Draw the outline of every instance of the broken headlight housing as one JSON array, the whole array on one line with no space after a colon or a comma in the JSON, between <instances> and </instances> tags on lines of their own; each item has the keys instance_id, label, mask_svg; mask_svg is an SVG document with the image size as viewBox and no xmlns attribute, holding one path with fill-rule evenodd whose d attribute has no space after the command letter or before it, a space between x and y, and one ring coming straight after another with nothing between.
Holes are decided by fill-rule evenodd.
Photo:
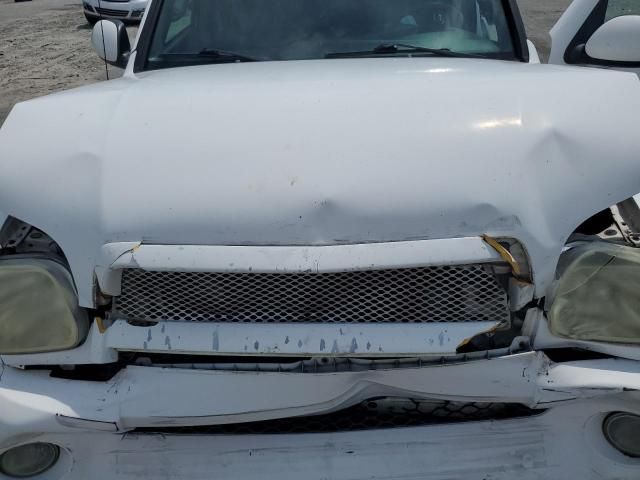
<instances>
[{"instance_id":1,"label":"broken headlight housing","mask_svg":"<svg viewBox=\"0 0 640 480\"><path fill-rule=\"evenodd\" d=\"M563 254L559 265L558 280L548 313L550 331L556 336L587 341L599 341L613 343L640 344L640 297L637 293L640 289L640 249L632 247L599 241L586 243L570 249Z\"/></svg>"},{"instance_id":2,"label":"broken headlight housing","mask_svg":"<svg viewBox=\"0 0 640 480\"><path fill-rule=\"evenodd\" d=\"M69 349L78 346L86 337L89 326L87 314L78 306L77 297L72 278L66 267L55 260L43 257L20 255L0 256L0 354L10 355L49 352Z\"/></svg>"}]
</instances>

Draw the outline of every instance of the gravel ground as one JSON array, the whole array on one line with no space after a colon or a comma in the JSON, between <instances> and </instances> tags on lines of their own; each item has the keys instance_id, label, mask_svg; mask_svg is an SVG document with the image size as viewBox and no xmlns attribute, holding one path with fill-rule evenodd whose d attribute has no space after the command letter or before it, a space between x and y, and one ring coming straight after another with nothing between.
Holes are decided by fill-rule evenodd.
<instances>
[{"instance_id":1,"label":"gravel ground","mask_svg":"<svg viewBox=\"0 0 640 480\"><path fill-rule=\"evenodd\" d=\"M548 33L553 26L565 10L571 4L572 0L518 0L529 38L536 46L540 54L543 61L547 60L550 48L550 39Z\"/></svg>"},{"instance_id":2,"label":"gravel ground","mask_svg":"<svg viewBox=\"0 0 640 480\"><path fill-rule=\"evenodd\" d=\"M16 102L57 91L99 81L105 80L105 68L90 46L91 30L82 13L81 2L76 0L38 0L16 3L12 0L0 0L0 126ZM549 46L548 31L571 0L519 0L530 38L535 42L544 59L548 54ZM137 28L128 26L129 35L134 38ZM109 72L112 78L121 74L116 68Z\"/></svg>"},{"instance_id":3,"label":"gravel ground","mask_svg":"<svg viewBox=\"0 0 640 480\"><path fill-rule=\"evenodd\" d=\"M12 0L0 0L0 125L12 107L17 102L65 89L104 80L106 76L104 63L98 58L90 45L91 28L84 17L80 2L53 0L36 0L32 2L16 3ZM121 75L117 69L110 69L110 77ZM131 37L135 34L136 28L129 28Z\"/></svg>"}]
</instances>

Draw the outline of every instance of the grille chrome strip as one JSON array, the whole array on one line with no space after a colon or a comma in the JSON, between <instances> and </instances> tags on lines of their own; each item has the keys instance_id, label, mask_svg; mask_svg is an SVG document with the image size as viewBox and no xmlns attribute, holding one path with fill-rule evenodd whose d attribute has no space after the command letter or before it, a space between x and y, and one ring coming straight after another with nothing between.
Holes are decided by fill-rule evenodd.
<instances>
[{"instance_id":1,"label":"grille chrome strip","mask_svg":"<svg viewBox=\"0 0 640 480\"><path fill-rule=\"evenodd\" d=\"M150 271L138 269L123 269L121 295L114 298L113 311L114 317L135 321L189 321L251 323L411 323L492 321L508 322L510 317L507 294L490 265L465 265L338 272L306 273L253 273Z\"/></svg>"}]
</instances>

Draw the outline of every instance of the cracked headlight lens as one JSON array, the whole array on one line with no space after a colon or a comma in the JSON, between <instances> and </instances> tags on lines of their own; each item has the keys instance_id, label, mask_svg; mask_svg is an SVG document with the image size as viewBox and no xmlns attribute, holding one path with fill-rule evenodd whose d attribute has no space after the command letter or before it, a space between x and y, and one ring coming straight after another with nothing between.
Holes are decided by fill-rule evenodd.
<instances>
[{"instance_id":1,"label":"cracked headlight lens","mask_svg":"<svg viewBox=\"0 0 640 480\"><path fill-rule=\"evenodd\" d=\"M603 242L590 242L573 248L564 253L560 260L558 271L559 279L553 295L547 298L549 326L552 333L560 337L580 340L630 344L640 344L640 297L638 293L640 286L640 249L632 247Z\"/></svg>"},{"instance_id":2,"label":"cracked headlight lens","mask_svg":"<svg viewBox=\"0 0 640 480\"><path fill-rule=\"evenodd\" d=\"M89 325L87 315L78 305L77 297L71 276L67 269L56 261L43 258L13 256L0 258L0 354L22 354L58 351L76 347L85 339Z\"/></svg>"}]
</instances>

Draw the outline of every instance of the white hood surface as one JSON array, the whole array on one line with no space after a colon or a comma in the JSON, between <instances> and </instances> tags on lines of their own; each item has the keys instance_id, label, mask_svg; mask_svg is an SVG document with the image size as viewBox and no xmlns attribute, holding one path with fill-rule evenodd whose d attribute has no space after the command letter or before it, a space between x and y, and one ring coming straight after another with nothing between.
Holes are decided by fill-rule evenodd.
<instances>
[{"instance_id":1,"label":"white hood surface","mask_svg":"<svg viewBox=\"0 0 640 480\"><path fill-rule=\"evenodd\" d=\"M640 191L640 82L635 74L486 60L415 58L250 63L188 67L145 73L18 104L0 131L0 206L4 212L44 230L59 243L69 260L77 282L91 284L101 245L110 242L189 245L331 245L480 236L513 237L524 243L531 261L537 295L542 297L552 280L560 252L569 234L589 216Z\"/></svg>"}]
</instances>

